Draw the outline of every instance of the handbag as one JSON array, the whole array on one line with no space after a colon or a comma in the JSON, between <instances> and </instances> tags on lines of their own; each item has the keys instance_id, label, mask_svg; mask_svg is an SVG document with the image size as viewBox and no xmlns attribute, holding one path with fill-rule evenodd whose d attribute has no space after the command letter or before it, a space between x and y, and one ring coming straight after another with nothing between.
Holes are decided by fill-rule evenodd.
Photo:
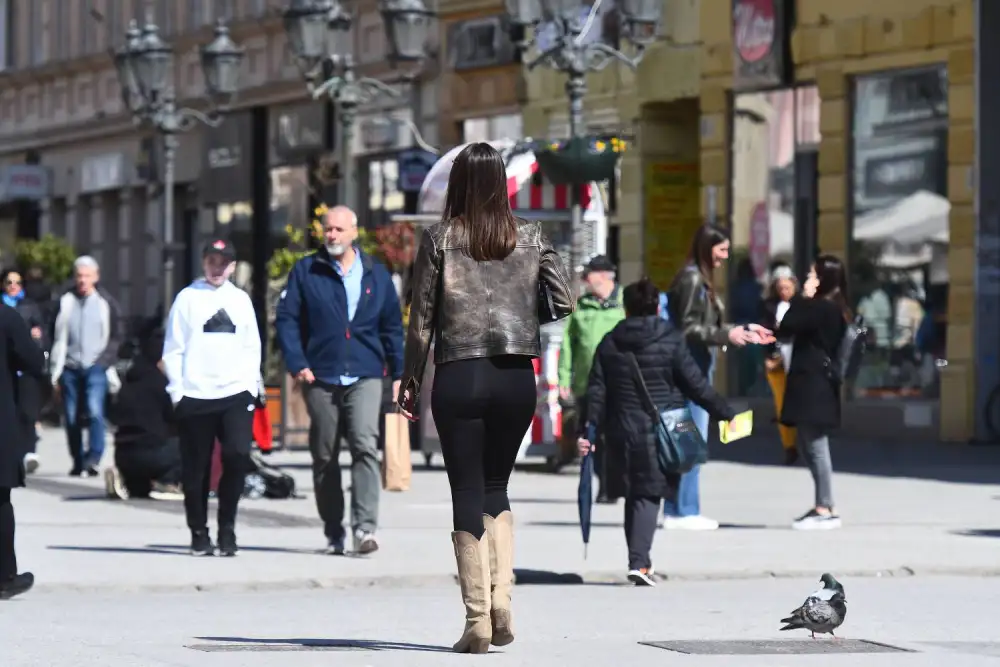
<instances>
[{"instance_id":1,"label":"handbag","mask_svg":"<svg viewBox=\"0 0 1000 667\"><path fill-rule=\"evenodd\" d=\"M665 474L675 474L688 472L697 465L706 463L708 459L708 446L698 429L688 407L660 411L655 404L642 377L638 363L633 353L627 352L627 356L632 376L645 409L652 420L654 435L657 447L657 457L660 469Z\"/></svg>"}]
</instances>

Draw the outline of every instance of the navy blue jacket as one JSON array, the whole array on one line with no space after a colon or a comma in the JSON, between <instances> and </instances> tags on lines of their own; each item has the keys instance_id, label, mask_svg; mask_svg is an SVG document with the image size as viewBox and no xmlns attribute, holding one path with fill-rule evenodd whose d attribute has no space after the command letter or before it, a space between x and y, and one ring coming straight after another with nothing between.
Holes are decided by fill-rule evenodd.
<instances>
[{"instance_id":1,"label":"navy blue jacket","mask_svg":"<svg viewBox=\"0 0 1000 667\"><path fill-rule=\"evenodd\" d=\"M364 378L380 378L388 374L395 380L401 378L403 365L403 337L401 308L396 290L389 273L383 265L355 248L363 269L361 295L353 320L348 319L347 296L344 284L325 248L301 259L293 267L277 307L275 326L278 340L288 372L294 375L308 367L318 379L330 381L343 375Z\"/></svg>"}]
</instances>

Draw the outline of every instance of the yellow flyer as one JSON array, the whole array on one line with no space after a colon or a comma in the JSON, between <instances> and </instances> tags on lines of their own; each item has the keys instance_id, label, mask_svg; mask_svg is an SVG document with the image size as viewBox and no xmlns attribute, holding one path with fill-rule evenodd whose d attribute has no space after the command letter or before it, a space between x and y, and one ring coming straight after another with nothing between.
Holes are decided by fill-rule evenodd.
<instances>
[{"instance_id":1,"label":"yellow flyer","mask_svg":"<svg viewBox=\"0 0 1000 667\"><path fill-rule=\"evenodd\" d=\"M750 436L753 429L753 412L749 410L739 414L730 422L719 422L719 428L720 442L724 444Z\"/></svg>"}]
</instances>

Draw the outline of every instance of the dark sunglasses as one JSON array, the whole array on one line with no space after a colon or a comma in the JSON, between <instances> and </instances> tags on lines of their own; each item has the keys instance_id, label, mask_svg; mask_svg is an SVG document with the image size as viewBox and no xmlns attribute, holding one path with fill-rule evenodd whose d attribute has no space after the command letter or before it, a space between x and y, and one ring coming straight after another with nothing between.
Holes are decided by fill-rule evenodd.
<instances>
[{"instance_id":1,"label":"dark sunglasses","mask_svg":"<svg viewBox=\"0 0 1000 667\"><path fill-rule=\"evenodd\" d=\"M21 280L9 279L8 279L5 283L6 286L19 285L23 284Z\"/></svg>"}]
</instances>

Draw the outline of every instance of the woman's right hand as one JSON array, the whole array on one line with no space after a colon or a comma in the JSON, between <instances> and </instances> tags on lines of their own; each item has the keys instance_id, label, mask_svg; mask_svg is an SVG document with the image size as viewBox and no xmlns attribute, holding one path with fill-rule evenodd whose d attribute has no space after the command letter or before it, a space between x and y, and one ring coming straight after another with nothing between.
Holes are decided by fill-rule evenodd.
<instances>
[{"instance_id":1,"label":"woman's right hand","mask_svg":"<svg viewBox=\"0 0 1000 667\"><path fill-rule=\"evenodd\" d=\"M577 444L578 448L578 452L580 456L585 456L594 450L595 446L585 438L581 437L582 438L578 438Z\"/></svg>"},{"instance_id":2,"label":"woman's right hand","mask_svg":"<svg viewBox=\"0 0 1000 667\"><path fill-rule=\"evenodd\" d=\"M812 298L815 296L819 283L818 279L813 272L811 272L804 283L802 291L803 296L807 298Z\"/></svg>"},{"instance_id":3,"label":"woman's right hand","mask_svg":"<svg viewBox=\"0 0 1000 667\"><path fill-rule=\"evenodd\" d=\"M416 398L415 394L411 388L406 388L398 398L397 407L402 415L409 421L414 422L418 420L419 416L415 414L415 410Z\"/></svg>"},{"instance_id":4,"label":"woman's right hand","mask_svg":"<svg viewBox=\"0 0 1000 667\"><path fill-rule=\"evenodd\" d=\"M728 339L730 343L738 347L742 347L750 343L755 342L756 336L744 326L738 326L731 328L728 334Z\"/></svg>"}]
</instances>

